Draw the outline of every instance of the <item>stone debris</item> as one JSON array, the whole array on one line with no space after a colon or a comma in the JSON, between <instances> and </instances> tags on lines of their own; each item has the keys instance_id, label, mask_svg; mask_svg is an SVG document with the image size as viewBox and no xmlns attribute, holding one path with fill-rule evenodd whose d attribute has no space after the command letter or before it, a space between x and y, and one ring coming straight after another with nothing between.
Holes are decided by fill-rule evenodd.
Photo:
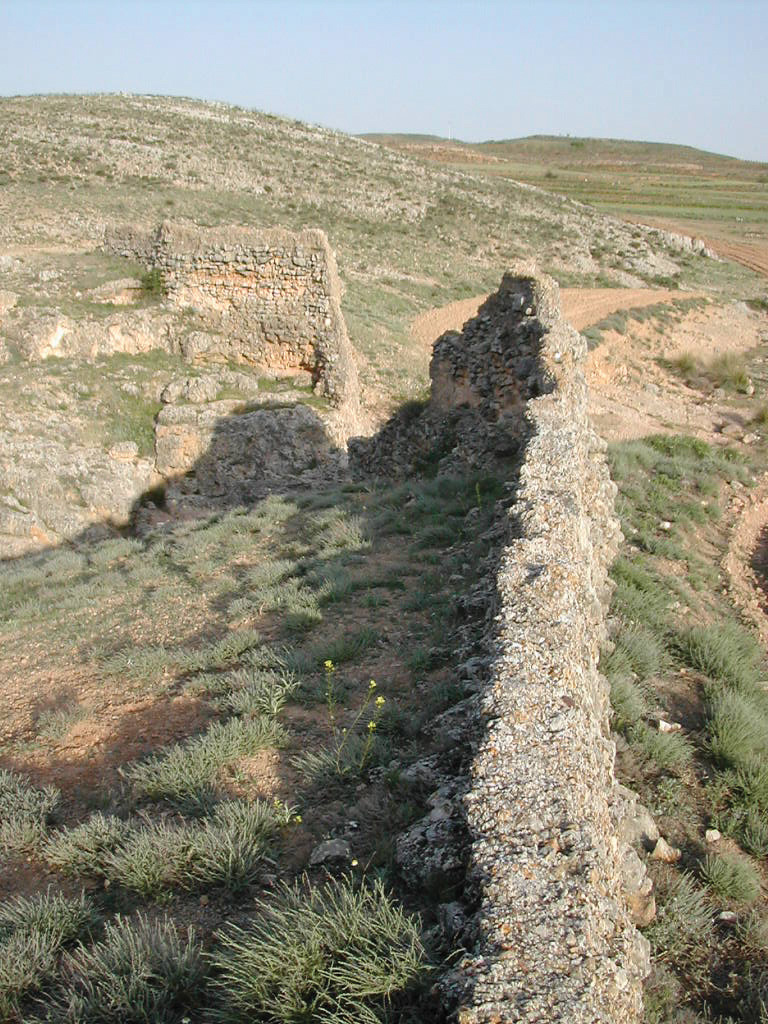
<instances>
[{"instance_id":1,"label":"stone debris","mask_svg":"<svg viewBox=\"0 0 768 1024\"><path fill-rule=\"evenodd\" d=\"M705 833L705 838L706 842L711 844L719 841L722 837L722 833L717 829L711 828L713 829L707 829Z\"/></svg>"},{"instance_id":2,"label":"stone debris","mask_svg":"<svg viewBox=\"0 0 768 1024\"><path fill-rule=\"evenodd\" d=\"M673 722L669 722L663 719L659 719L657 723L657 728L660 733L672 733L681 731L682 727L681 723Z\"/></svg>"},{"instance_id":3,"label":"stone debris","mask_svg":"<svg viewBox=\"0 0 768 1024\"><path fill-rule=\"evenodd\" d=\"M310 866L315 867L334 864L338 865L348 863L351 859L351 847L347 841L340 839L331 839L320 844L313 849L310 858Z\"/></svg>"},{"instance_id":4,"label":"stone debris","mask_svg":"<svg viewBox=\"0 0 768 1024\"><path fill-rule=\"evenodd\" d=\"M651 859L667 863L675 863L680 860L682 854L680 850L671 846L662 836L657 841L655 846L651 854Z\"/></svg>"}]
</instances>

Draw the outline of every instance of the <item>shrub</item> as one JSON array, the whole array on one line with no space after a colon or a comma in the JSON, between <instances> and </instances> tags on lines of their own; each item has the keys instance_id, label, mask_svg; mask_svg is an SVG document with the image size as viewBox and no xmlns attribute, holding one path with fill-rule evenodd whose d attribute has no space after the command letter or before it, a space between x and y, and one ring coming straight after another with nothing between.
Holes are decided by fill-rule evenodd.
<instances>
[{"instance_id":1,"label":"shrub","mask_svg":"<svg viewBox=\"0 0 768 1024\"><path fill-rule=\"evenodd\" d=\"M51 816L60 801L60 794L53 788L35 789L22 777L8 770L0 770L0 856L29 852L37 848L41 843Z\"/></svg>"},{"instance_id":2,"label":"shrub","mask_svg":"<svg viewBox=\"0 0 768 1024\"><path fill-rule=\"evenodd\" d=\"M167 286L162 271L158 268L153 268L143 272L140 278L143 295L148 298L163 298L167 293Z\"/></svg>"},{"instance_id":3,"label":"shrub","mask_svg":"<svg viewBox=\"0 0 768 1024\"><path fill-rule=\"evenodd\" d=\"M220 990L218 1019L227 1022L249 1022L256 1019L288 1024L301 1020L354 1021L363 1024L378 1024L381 1010L397 995L419 979L427 967L417 919L409 917L390 900L380 882L357 891L347 879L323 888L304 892L297 886L284 888L275 904L258 904L259 917L246 929L231 927L212 956L217 973L215 984Z\"/></svg>"},{"instance_id":4,"label":"shrub","mask_svg":"<svg viewBox=\"0 0 768 1024\"><path fill-rule=\"evenodd\" d=\"M152 923L140 913L134 922L118 916L105 926L104 940L89 947L81 946L62 962L63 985L53 1002L53 1020L65 1024L175 1024L200 1004L205 977L205 969L200 947L191 928L183 939L173 923L166 919Z\"/></svg>"},{"instance_id":5,"label":"shrub","mask_svg":"<svg viewBox=\"0 0 768 1024\"><path fill-rule=\"evenodd\" d=\"M96 915L92 904L82 895L76 900L48 893L30 898L18 897L0 905L0 1016L4 1021L18 1016L21 1001L39 990L54 974L61 949L83 935L96 923Z\"/></svg>"},{"instance_id":6,"label":"shrub","mask_svg":"<svg viewBox=\"0 0 768 1024\"><path fill-rule=\"evenodd\" d=\"M700 867L701 877L716 897L721 900L738 903L754 903L760 893L760 876L752 864L733 855L708 855Z\"/></svg>"}]
</instances>

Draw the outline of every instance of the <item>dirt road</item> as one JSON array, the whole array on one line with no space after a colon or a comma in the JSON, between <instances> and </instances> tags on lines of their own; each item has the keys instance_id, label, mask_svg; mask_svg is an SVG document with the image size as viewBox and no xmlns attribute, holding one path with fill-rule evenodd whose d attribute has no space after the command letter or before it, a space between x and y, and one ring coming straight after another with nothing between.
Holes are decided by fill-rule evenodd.
<instances>
[{"instance_id":1,"label":"dirt road","mask_svg":"<svg viewBox=\"0 0 768 1024\"><path fill-rule=\"evenodd\" d=\"M694 293L655 289L598 288L594 289L561 289L561 299L564 315L577 330L582 330L620 309L636 308L691 297ZM460 330L465 322L476 315L478 309L487 296L482 295L448 304L425 312L413 321L411 329L414 337L426 344L430 344L446 330Z\"/></svg>"}]
</instances>

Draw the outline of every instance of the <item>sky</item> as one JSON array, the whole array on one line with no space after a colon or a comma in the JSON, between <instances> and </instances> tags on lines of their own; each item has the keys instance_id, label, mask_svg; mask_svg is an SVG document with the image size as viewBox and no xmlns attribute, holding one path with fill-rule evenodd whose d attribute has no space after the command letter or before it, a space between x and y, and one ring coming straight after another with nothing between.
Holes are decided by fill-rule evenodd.
<instances>
[{"instance_id":1,"label":"sky","mask_svg":"<svg viewBox=\"0 0 768 1024\"><path fill-rule=\"evenodd\" d=\"M126 92L177 95L228 102L352 132L421 132L475 141L545 134L638 139L686 144L747 159L768 161L768 0L433 0L0 0L0 96L36 93Z\"/></svg>"}]
</instances>

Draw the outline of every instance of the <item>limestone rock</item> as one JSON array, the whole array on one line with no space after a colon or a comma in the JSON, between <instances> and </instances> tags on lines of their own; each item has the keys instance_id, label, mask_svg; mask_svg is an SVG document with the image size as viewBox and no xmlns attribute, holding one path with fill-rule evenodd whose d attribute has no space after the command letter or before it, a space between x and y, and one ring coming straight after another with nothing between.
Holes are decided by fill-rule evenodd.
<instances>
[{"instance_id":1,"label":"limestone rock","mask_svg":"<svg viewBox=\"0 0 768 1024\"><path fill-rule=\"evenodd\" d=\"M310 866L315 867L325 865L349 863L351 856L351 848L349 843L342 839L331 839L323 842L314 848L310 856Z\"/></svg>"},{"instance_id":2,"label":"limestone rock","mask_svg":"<svg viewBox=\"0 0 768 1024\"><path fill-rule=\"evenodd\" d=\"M162 275L170 304L179 308L194 309L215 328L211 333L193 332L178 342L186 358L234 360L256 365L310 370L319 392L336 405L358 401L357 368L341 311L341 286L334 255L323 231L307 229L295 235L282 229L260 230L237 227L205 229L189 224L165 222L148 235L125 228L109 228L105 233L104 246L107 251L142 261Z\"/></svg>"},{"instance_id":3,"label":"limestone rock","mask_svg":"<svg viewBox=\"0 0 768 1024\"><path fill-rule=\"evenodd\" d=\"M665 863L675 863L681 858L681 851L673 847L661 836L657 842L651 854L651 858Z\"/></svg>"}]
</instances>

